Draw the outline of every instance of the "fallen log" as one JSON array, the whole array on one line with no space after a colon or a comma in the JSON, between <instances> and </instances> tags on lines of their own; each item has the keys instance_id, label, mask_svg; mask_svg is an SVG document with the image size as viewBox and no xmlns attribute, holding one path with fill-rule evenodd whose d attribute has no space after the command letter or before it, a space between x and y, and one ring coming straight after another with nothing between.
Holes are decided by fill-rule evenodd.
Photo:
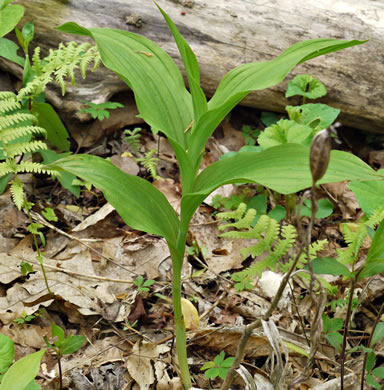
<instances>
[{"instance_id":1,"label":"fallen log","mask_svg":"<svg viewBox=\"0 0 384 390\"><path fill-rule=\"evenodd\" d=\"M296 68L289 78L300 73L309 73L318 78L327 86L328 95L320 101L341 109L342 113L340 118L344 124L369 131L384 133L384 111L382 107L384 92L382 85L384 70L384 3L374 0L362 0L358 2L326 0L321 1L309 0L303 5L303 1L281 0L274 2L259 0L160 0L159 4L172 18L196 54L201 68L201 84L207 95L211 96L225 73L234 67L247 62L270 60L294 43L302 40L323 37L346 39L371 39L368 43L339 52L317 58ZM74 21L85 27L104 27L117 28L141 34L153 40L163 48L182 66L176 47L167 26L152 0L33 0L15 0L14 3L22 4L26 10L23 22L33 20L35 24L35 34L34 45L40 45L44 54L61 41L77 40L82 41L84 37L75 37L55 31L55 27L69 21ZM71 88L66 98L61 97L59 89L50 88L47 95L49 100L60 109L73 114L79 106L80 99L96 102L106 101L116 92L127 89L126 85L107 69L101 68L95 73L89 75L85 81L80 81L75 89ZM295 103L293 99L287 100L284 96L287 80L278 86L250 94L241 104L267 110L284 112L285 105ZM22 70L1 58L0 64L2 68L19 75Z\"/></svg>"}]
</instances>

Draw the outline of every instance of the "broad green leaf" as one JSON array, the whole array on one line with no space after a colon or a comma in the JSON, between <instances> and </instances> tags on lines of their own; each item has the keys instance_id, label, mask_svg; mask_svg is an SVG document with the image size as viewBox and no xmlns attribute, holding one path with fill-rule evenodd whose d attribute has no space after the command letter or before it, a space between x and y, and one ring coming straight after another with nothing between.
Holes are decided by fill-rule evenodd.
<instances>
[{"instance_id":1,"label":"broad green leaf","mask_svg":"<svg viewBox=\"0 0 384 390\"><path fill-rule=\"evenodd\" d=\"M331 332L325 335L325 336L328 341L332 347L336 349L337 351L341 352L341 348L343 340L343 336L339 333L335 332Z\"/></svg>"},{"instance_id":2,"label":"broad green leaf","mask_svg":"<svg viewBox=\"0 0 384 390\"><path fill-rule=\"evenodd\" d=\"M367 256L366 263L367 264L372 261L376 261L380 260L384 263L384 221L382 221L377 229L373 239Z\"/></svg>"},{"instance_id":3,"label":"broad green leaf","mask_svg":"<svg viewBox=\"0 0 384 390\"><path fill-rule=\"evenodd\" d=\"M320 219L322 218L326 218L331 215L332 215L334 208L333 209L333 204L327 198L323 198L318 201L318 210L315 217ZM303 205L301 208L301 214L299 215L304 216L311 217L312 213L311 201L310 203L309 199L305 200ZM297 210L298 212L298 208L297 206Z\"/></svg>"},{"instance_id":4,"label":"broad green leaf","mask_svg":"<svg viewBox=\"0 0 384 390\"><path fill-rule=\"evenodd\" d=\"M362 279L376 275L380 273L384 273L384 259L380 259L378 260L372 260L369 262L365 262L367 263L362 266L362 270L358 275L357 280L362 280Z\"/></svg>"},{"instance_id":5,"label":"broad green leaf","mask_svg":"<svg viewBox=\"0 0 384 390\"><path fill-rule=\"evenodd\" d=\"M186 140L189 136L189 132L184 133L193 118L193 110L191 96L185 87L183 78L180 70L168 54L152 41L142 36L127 31L99 28L85 29L73 23L67 23L59 28L60 31L78 33L92 37L98 46L104 65L119 75L133 91L140 114L152 128L159 130L186 149Z\"/></svg>"},{"instance_id":6,"label":"broad green leaf","mask_svg":"<svg viewBox=\"0 0 384 390\"><path fill-rule=\"evenodd\" d=\"M238 103L253 90L259 90L271 87L281 82L286 76L296 65L321 55L333 52L366 42L354 40L350 41L321 38L298 43L285 50L281 55L273 60L262 62L245 64L235 68L226 74L220 83L214 95L208 104L209 111L204 115L196 125L189 149L193 160L201 151L218 124L230 111Z\"/></svg>"},{"instance_id":7,"label":"broad green leaf","mask_svg":"<svg viewBox=\"0 0 384 390\"><path fill-rule=\"evenodd\" d=\"M17 54L17 52L19 48L14 42L8 39L1 37L0 38L0 56L5 58L23 67L24 65L25 60Z\"/></svg>"},{"instance_id":8,"label":"broad green leaf","mask_svg":"<svg viewBox=\"0 0 384 390\"><path fill-rule=\"evenodd\" d=\"M53 323L51 327L52 333L52 338L56 338L57 336L57 340L54 340L54 345L60 347L61 343L64 341L65 337L65 333L63 329L54 323Z\"/></svg>"},{"instance_id":9,"label":"broad green leaf","mask_svg":"<svg viewBox=\"0 0 384 390\"><path fill-rule=\"evenodd\" d=\"M379 366L381 367L378 367L372 370L372 374L377 377L381 379L383 379L384 377L384 366Z\"/></svg>"},{"instance_id":10,"label":"broad green leaf","mask_svg":"<svg viewBox=\"0 0 384 390\"><path fill-rule=\"evenodd\" d=\"M163 194L144 179L126 174L116 167L110 162L99 157L88 155L73 155L57 161L54 165L83 179L90 182L103 191L106 198L111 205L114 206L119 214L128 225L135 229L162 236L171 244L175 244L177 237L179 225L179 221L176 213Z\"/></svg>"},{"instance_id":11,"label":"broad green leaf","mask_svg":"<svg viewBox=\"0 0 384 390\"><path fill-rule=\"evenodd\" d=\"M27 385L35 378L39 370L40 366L40 362L42 357L45 352L45 349L26 356L20 359L13 364L6 373L3 378L0 386L0 390L24 390Z\"/></svg>"},{"instance_id":12,"label":"broad green leaf","mask_svg":"<svg viewBox=\"0 0 384 390\"><path fill-rule=\"evenodd\" d=\"M348 187L352 190L355 195L362 210L369 216L377 209L383 205L384 195L384 181L363 181L359 182L353 181L349 183ZM377 172L383 174L384 174L384 169L382 169Z\"/></svg>"},{"instance_id":13,"label":"broad green leaf","mask_svg":"<svg viewBox=\"0 0 384 390\"><path fill-rule=\"evenodd\" d=\"M184 195L182 202L182 219L186 220L191 217L196 209L205 198L213 191L224 184L253 182L261 184L273 190L283 194L290 194L311 187L312 183L309 167L309 149L303 145L295 144L288 144L273 147L258 153L240 153L232 157L215 162L201 172L197 178L191 193ZM329 167L326 174L319 182L321 184L349 180L379 180L382 176L378 174L370 167L357 157L349 153L338 151L332 151Z\"/></svg>"},{"instance_id":14,"label":"broad green leaf","mask_svg":"<svg viewBox=\"0 0 384 390\"><path fill-rule=\"evenodd\" d=\"M70 147L70 142L68 141L69 135L64 125L54 109L50 104L46 103L38 103L34 102L32 110L32 114L36 115L40 126L47 130L47 137L50 143L55 146L62 151L69 151Z\"/></svg>"},{"instance_id":15,"label":"broad green leaf","mask_svg":"<svg viewBox=\"0 0 384 390\"><path fill-rule=\"evenodd\" d=\"M205 95L200 85L200 70L195 55L187 42L180 33L176 26L166 13L156 4L165 19L177 45L184 64L192 97L194 112L194 121L198 120L200 116L207 111L207 103Z\"/></svg>"},{"instance_id":16,"label":"broad green leaf","mask_svg":"<svg viewBox=\"0 0 384 390\"><path fill-rule=\"evenodd\" d=\"M60 353L64 355L71 354L75 352L81 348L84 343L86 339L84 336L78 335L69 335L62 343L60 347Z\"/></svg>"},{"instance_id":17,"label":"broad green leaf","mask_svg":"<svg viewBox=\"0 0 384 390\"><path fill-rule=\"evenodd\" d=\"M327 94L327 90L323 83L322 83L317 79L310 75L306 74L300 74L302 75L297 75L294 79L289 82L285 97L288 97L286 98L297 95L305 97L311 99L316 99L326 95Z\"/></svg>"},{"instance_id":18,"label":"broad green leaf","mask_svg":"<svg viewBox=\"0 0 384 390\"><path fill-rule=\"evenodd\" d=\"M367 371L371 371L373 368L375 364L376 357L374 352L372 351L371 351L367 353L366 367L365 367Z\"/></svg>"},{"instance_id":19,"label":"broad green leaf","mask_svg":"<svg viewBox=\"0 0 384 390\"><path fill-rule=\"evenodd\" d=\"M326 274L336 276L344 276L351 277L351 273L346 266L342 264L333 258L315 258L312 262L312 267L315 274Z\"/></svg>"},{"instance_id":20,"label":"broad green leaf","mask_svg":"<svg viewBox=\"0 0 384 390\"><path fill-rule=\"evenodd\" d=\"M2 37L8 33L13 30L23 16L24 14L24 7L20 5L10 5L0 10L0 37Z\"/></svg>"},{"instance_id":21,"label":"broad green leaf","mask_svg":"<svg viewBox=\"0 0 384 390\"><path fill-rule=\"evenodd\" d=\"M278 57L270 61L240 65L225 75L221 81L216 92L209 103L209 108L217 107L223 104L231 97L238 93L246 92L268 88L281 82L292 69L297 65L313 58L367 42L366 41L350 40L352 41L332 39L321 38L300 42L292 46L286 50Z\"/></svg>"},{"instance_id":22,"label":"broad green leaf","mask_svg":"<svg viewBox=\"0 0 384 390\"><path fill-rule=\"evenodd\" d=\"M206 363L201 367L200 371L201 370L205 370L210 368L215 367L215 363L214 361L210 361Z\"/></svg>"},{"instance_id":23,"label":"broad green leaf","mask_svg":"<svg viewBox=\"0 0 384 390\"><path fill-rule=\"evenodd\" d=\"M281 120L274 124L268 127L262 132L258 138L258 142L264 151L265 150L273 146L285 144L290 143L295 143L302 144L309 147L310 146L313 134L313 130L308 126L296 123L295 121L289 120Z\"/></svg>"},{"instance_id":24,"label":"broad green leaf","mask_svg":"<svg viewBox=\"0 0 384 390\"><path fill-rule=\"evenodd\" d=\"M376 326L374 333L371 340L370 347L372 347L380 340L384 337L384 322L379 322Z\"/></svg>"},{"instance_id":25,"label":"broad green leaf","mask_svg":"<svg viewBox=\"0 0 384 390\"><path fill-rule=\"evenodd\" d=\"M25 390L41 390L41 386L34 381L36 380L32 380L24 389Z\"/></svg>"},{"instance_id":26,"label":"broad green leaf","mask_svg":"<svg viewBox=\"0 0 384 390\"><path fill-rule=\"evenodd\" d=\"M58 180L63 187L67 189L76 197L80 197L80 186L72 184L76 177L76 176L68 172L60 172L60 176L57 177ZM43 158L43 162L45 165L54 163L54 162L71 154L71 152L67 152L65 153L59 154L52 150L48 149L46 150L42 150L39 152Z\"/></svg>"},{"instance_id":27,"label":"broad green leaf","mask_svg":"<svg viewBox=\"0 0 384 390\"><path fill-rule=\"evenodd\" d=\"M369 373L366 378L366 382L369 383L367 384L378 390L382 389L381 388L381 385L376 381L372 375L372 374Z\"/></svg>"},{"instance_id":28,"label":"broad green leaf","mask_svg":"<svg viewBox=\"0 0 384 390\"><path fill-rule=\"evenodd\" d=\"M278 115L274 113L268 112L262 112L261 115L260 119L264 125L268 127L277 122L281 119L281 115Z\"/></svg>"},{"instance_id":29,"label":"broad green leaf","mask_svg":"<svg viewBox=\"0 0 384 390\"><path fill-rule=\"evenodd\" d=\"M5 335L0 333L0 374L1 374L5 373L14 360L14 344L12 340L12 339Z\"/></svg>"},{"instance_id":30,"label":"broad green leaf","mask_svg":"<svg viewBox=\"0 0 384 390\"><path fill-rule=\"evenodd\" d=\"M340 113L340 110L329 106L325 104L307 104L300 106L286 106L287 111L290 119L296 121L297 123L310 126L316 132L323 129L328 128L336 119Z\"/></svg>"}]
</instances>

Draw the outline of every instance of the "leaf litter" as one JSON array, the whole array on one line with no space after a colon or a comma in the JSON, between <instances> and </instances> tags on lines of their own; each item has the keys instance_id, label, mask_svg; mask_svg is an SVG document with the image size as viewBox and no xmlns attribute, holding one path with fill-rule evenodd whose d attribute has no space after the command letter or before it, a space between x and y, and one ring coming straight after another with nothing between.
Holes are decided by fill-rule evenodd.
<instances>
[{"instance_id":1,"label":"leaf litter","mask_svg":"<svg viewBox=\"0 0 384 390\"><path fill-rule=\"evenodd\" d=\"M121 389L181 389L174 352L170 257L165 241L161 238L132 230L121 221L109 204L100 205L100 199L90 207L86 203L95 196L83 195L84 205L57 204L56 208L61 218L60 227L41 220L47 228L47 243L44 260L48 281L55 298L48 295L39 265L36 261L30 236L23 234L27 219L9 203L3 207L3 224L0 259L0 318L3 333L13 338L20 352L28 353L43 347L43 336L49 335L51 319L73 333L86 335L88 343L76 353L63 359L64 385L76 389L104 389L106 385ZM198 388L209 388L209 382L198 370L206 362L213 359L217 353L224 350L228 356L234 356L244 325L267 310L281 278L280 274L268 270L253 291L234 291L231 273L241 269L249 261L241 256L241 249L253 243L220 238L211 202L215 195L230 197L238 191L238 186L228 185L216 190L195 215L190 228L189 246L196 242L200 252L186 258L183 272L185 295L183 306L188 325L190 365ZM306 295L300 303L296 301L306 284L299 282L288 292L267 327L253 333L246 349L246 365L240 369L237 384L246 388L273 388L270 363L274 359L278 362L275 380L283 368L282 356L289 354L289 359L284 359L284 379L296 377L305 367L306 357L310 352L300 321L310 322L312 304ZM175 210L179 213L181 197L173 152L163 137L144 135L144 150L159 149L160 162L158 171L163 178L153 183L167 198ZM227 121L221 124L208 145L203 164L208 165L219 158L223 153L240 149L245 144L241 133ZM344 220L354 221L361 216L359 204L343 182L323 187ZM334 350L322 341L315 356L318 365L330 378L338 372L339 368ZM131 158L124 156L118 141L105 142L106 150L115 150L111 157L114 163L130 173L146 175ZM42 365L44 376L39 379L46 389L57 389L57 369L55 359L47 356ZM339 247L340 232L338 221L330 219L328 226L315 226L315 234L328 236L335 249ZM361 292L360 305L381 293L384 279L378 276ZM314 377L304 382L302 388L324 389L337 388L337 380L324 381ZM140 275L155 282L149 293L139 294L133 281ZM358 310L353 314L360 327L369 325L371 310ZM47 313L21 326L13 321L23 315L33 315L44 306ZM32 263L34 272L23 278L20 272L20 261ZM355 389L356 379L352 369L348 369L345 382L348 389ZM94 129L93 139L102 138ZM218 388L220 382L212 381L213 388ZM275 357L271 356L271 343L277 341L272 350ZM6 194L1 197L6 203L10 196ZM84 146L93 143L83 139ZM113 126L120 126L115 117Z\"/></svg>"}]
</instances>

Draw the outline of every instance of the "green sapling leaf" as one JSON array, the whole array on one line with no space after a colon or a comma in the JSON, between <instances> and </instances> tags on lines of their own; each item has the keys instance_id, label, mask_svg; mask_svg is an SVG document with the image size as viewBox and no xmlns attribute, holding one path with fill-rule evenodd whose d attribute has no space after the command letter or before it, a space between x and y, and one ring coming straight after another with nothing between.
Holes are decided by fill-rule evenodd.
<instances>
[{"instance_id":1,"label":"green sapling leaf","mask_svg":"<svg viewBox=\"0 0 384 390\"><path fill-rule=\"evenodd\" d=\"M380 340L384 337L384 322L379 322L376 326L374 333L371 340L370 347L372 347Z\"/></svg>"},{"instance_id":2,"label":"green sapling leaf","mask_svg":"<svg viewBox=\"0 0 384 390\"><path fill-rule=\"evenodd\" d=\"M39 370L40 366L40 362L42 357L45 352L45 348L39 351L26 356L20 359L13 364L5 374L3 378L0 386L0 390L25 390L25 388L36 376Z\"/></svg>"},{"instance_id":3,"label":"green sapling leaf","mask_svg":"<svg viewBox=\"0 0 384 390\"><path fill-rule=\"evenodd\" d=\"M315 274L327 274L335 276L344 276L351 277L352 275L351 273L345 265L338 262L336 259L327 257L323 258L316 257L312 262L312 267Z\"/></svg>"},{"instance_id":4,"label":"green sapling leaf","mask_svg":"<svg viewBox=\"0 0 384 390\"><path fill-rule=\"evenodd\" d=\"M316 99L326 95L327 94L327 90L323 83L322 83L317 79L310 75L306 74L300 74L302 75L297 75L294 79L289 82L285 97L288 97L286 98L297 95L305 97L311 99Z\"/></svg>"},{"instance_id":5,"label":"green sapling leaf","mask_svg":"<svg viewBox=\"0 0 384 390\"><path fill-rule=\"evenodd\" d=\"M302 144L309 147L311 143L313 133L312 129L308 126L299 124L294 121L288 120L281 120L273 125L267 128L262 132L258 138L258 142L264 151L265 150L273 146L285 144L290 143Z\"/></svg>"},{"instance_id":6,"label":"green sapling leaf","mask_svg":"<svg viewBox=\"0 0 384 390\"><path fill-rule=\"evenodd\" d=\"M82 347L82 346L86 340L85 336L79 335L72 335L70 334L62 343L59 349L60 349L60 353L63 355L71 354L75 352Z\"/></svg>"},{"instance_id":7,"label":"green sapling leaf","mask_svg":"<svg viewBox=\"0 0 384 390\"><path fill-rule=\"evenodd\" d=\"M0 334L0 374L4 374L8 369L12 363L14 359L14 344L11 338L1 333Z\"/></svg>"},{"instance_id":8,"label":"green sapling leaf","mask_svg":"<svg viewBox=\"0 0 384 390\"><path fill-rule=\"evenodd\" d=\"M306 125L312 128L315 133L321 130L329 127L336 119L340 113L340 110L329 106L325 104L305 104L300 106L286 106L287 111L290 119L300 124Z\"/></svg>"}]
</instances>

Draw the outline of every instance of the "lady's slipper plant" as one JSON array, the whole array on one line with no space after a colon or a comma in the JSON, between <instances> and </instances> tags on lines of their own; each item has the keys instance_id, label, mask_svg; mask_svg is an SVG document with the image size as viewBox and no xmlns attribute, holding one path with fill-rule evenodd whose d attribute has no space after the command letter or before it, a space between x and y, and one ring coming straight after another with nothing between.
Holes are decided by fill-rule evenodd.
<instances>
[{"instance_id":1,"label":"lady's slipper plant","mask_svg":"<svg viewBox=\"0 0 384 390\"><path fill-rule=\"evenodd\" d=\"M60 27L59 31L89 36L96 42L104 65L119 75L133 91L141 117L156 131L160 131L167 137L175 152L181 173L182 189L181 213L179 217L163 194L144 179L124 173L107 160L92 155L72 155L56 162L55 166L76 175L100 188L109 202L113 205L127 224L136 229L164 237L169 247L173 263L173 299L176 333L176 347L183 384L186 389L191 388L191 380L188 368L186 345L186 333L181 306L181 275L189 223L197 208L212 191L225 184L234 183L256 182L284 194L296 192L313 185L309 167L309 149L303 145L291 144L276 146L259 153L241 153L231 158L215 162L199 173L205 145L217 126L238 103L253 90L259 90L279 84L296 65L321 55L364 43L356 40L315 39L295 44L273 60L269 61L244 64L228 72L221 81L213 97L208 102L200 85L200 73L195 55L168 15L158 6L173 35L185 67L189 89L185 86L181 72L169 55L153 42L145 37L126 31L102 28L84 28L74 23L67 23ZM326 183L344 180L377 180L381 177L357 157L340 151L334 151L326 174L319 183Z\"/></svg>"}]
</instances>

